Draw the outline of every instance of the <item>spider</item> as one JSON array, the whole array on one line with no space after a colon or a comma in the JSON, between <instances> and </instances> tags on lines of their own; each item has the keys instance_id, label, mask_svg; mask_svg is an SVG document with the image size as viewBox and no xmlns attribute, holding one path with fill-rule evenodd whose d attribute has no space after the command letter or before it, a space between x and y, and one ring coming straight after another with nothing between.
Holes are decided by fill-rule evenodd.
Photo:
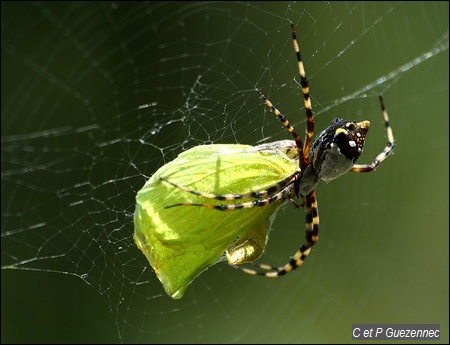
<instances>
[{"instance_id":1,"label":"spider","mask_svg":"<svg viewBox=\"0 0 450 345\"><path fill-rule=\"evenodd\" d=\"M297 152L286 153L299 161L299 168L287 178L261 191L255 191L243 194L224 194L220 195L192 190L187 187L178 185L164 178L160 179L177 188L206 199L233 201L248 198L256 199L251 201L242 203L214 205L206 203L181 203L165 207L192 206L204 207L221 211L232 211L240 209L255 207L263 207L280 200L284 201L289 200L297 207L304 207L306 215L306 241L284 266L275 266L263 264L255 264L260 270L237 266L234 267L250 275L259 275L267 277L279 277L301 266L319 237L319 215L315 188L321 179L328 182L344 174L349 171L358 173L374 171L393 151L395 146L393 133L382 96L378 96L387 136L388 142L382 152L378 154L371 164L355 164L362 153L365 142L365 137L371 124L367 120L359 122L337 118L312 142L314 131L314 123L309 86L296 34L294 25L291 21L291 31L294 50L296 55L307 120L306 131L306 137L304 143L297 132L284 114L280 112L260 90L256 89L258 95L293 137L293 141L281 148L286 152L292 149ZM296 198L303 201L299 204L295 202ZM261 145L270 148L270 144Z\"/></svg>"}]
</instances>

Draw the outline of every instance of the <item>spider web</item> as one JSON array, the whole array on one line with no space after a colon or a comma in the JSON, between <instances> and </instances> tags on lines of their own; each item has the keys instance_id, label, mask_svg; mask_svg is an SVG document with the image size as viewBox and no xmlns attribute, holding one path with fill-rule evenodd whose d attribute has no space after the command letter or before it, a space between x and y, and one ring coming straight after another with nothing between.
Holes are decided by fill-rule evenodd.
<instances>
[{"instance_id":1,"label":"spider web","mask_svg":"<svg viewBox=\"0 0 450 345\"><path fill-rule=\"evenodd\" d=\"M448 341L448 3L314 3L104 3L2 3L2 333L2 342L319 342L348 342L352 323L441 323L441 341ZM303 105L288 21L294 21L310 83L317 134L336 116L373 123L361 163L369 163L384 146L386 140L376 95L384 94L397 142L397 151L373 174L348 174L331 184L319 183L318 196L321 220L321 239L301 269L280 279L253 278L219 263L195 280L181 300L170 300L133 240L133 216L136 193L156 170L183 151L199 144L222 143L258 144L290 137L253 91L258 86L289 118L301 133L305 126ZM288 206L278 213L263 263L284 264L303 241L304 215Z\"/></svg>"}]
</instances>

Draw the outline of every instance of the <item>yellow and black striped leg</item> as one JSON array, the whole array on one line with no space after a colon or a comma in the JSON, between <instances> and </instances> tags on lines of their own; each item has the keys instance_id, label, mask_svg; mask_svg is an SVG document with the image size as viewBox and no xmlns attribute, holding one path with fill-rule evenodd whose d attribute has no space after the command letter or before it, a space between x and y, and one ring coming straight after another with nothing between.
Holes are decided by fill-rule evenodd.
<instances>
[{"instance_id":1,"label":"yellow and black striped leg","mask_svg":"<svg viewBox=\"0 0 450 345\"><path fill-rule=\"evenodd\" d=\"M305 143L303 151L304 153L304 166L301 166L302 170L304 170L309 161L308 155L310 150L313 135L314 131L314 117L312 111L312 107L310 95L309 86L303 62L300 51L295 29L294 25L291 21L291 30L293 42L294 50L296 54L297 59L300 78L300 84L301 84L304 101L304 105L307 117L307 126Z\"/></svg>"},{"instance_id":2,"label":"yellow and black striped leg","mask_svg":"<svg viewBox=\"0 0 450 345\"><path fill-rule=\"evenodd\" d=\"M299 179L299 172L295 172L295 173L280 181L273 185L266 188L265 190L252 192L241 194L218 194L203 192L196 191L188 187L181 185L175 183L164 177L160 177L160 180L173 186L174 187L182 190L197 196L208 199L212 199L225 201L229 201L245 199L254 198L264 198L269 197L275 194L298 179Z\"/></svg>"},{"instance_id":3,"label":"yellow and black striped leg","mask_svg":"<svg viewBox=\"0 0 450 345\"><path fill-rule=\"evenodd\" d=\"M226 204L216 205L205 203L180 203L167 206L165 208L169 208L181 206L187 206L204 207L224 211L228 211L256 207L263 207L279 200L285 200L293 196L294 182L301 178L301 172L297 172L289 177L263 191L247 193L248 194L226 194L218 195L210 193L198 192L188 188L188 187L178 185L164 178L159 178L163 181L175 187L203 198L228 201L245 198L259 198L259 199L237 204ZM282 189L279 185L285 185Z\"/></svg>"},{"instance_id":4,"label":"yellow and black striped leg","mask_svg":"<svg viewBox=\"0 0 450 345\"><path fill-rule=\"evenodd\" d=\"M291 30L294 50L296 54L301 85L304 101L304 105L307 118L307 125L305 143L304 147L301 138L287 119L258 89L256 90L259 96L281 121L285 127L293 136L296 143L298 153L300 158L299 163L301 170L304 171L310 162L309 157L309 153L312 142L312 138L314 133L314 117L312 111L311 99L308 82L297 39L294 25L291 21Z\"/></svg>"},{"instance_id":5,"label":"yellow and black striped leg","mask_svg":"<svg viewBox=\"0 0 450 345\"><path fill-rule=\"evenodd\" d=\"M379 98L381 106L382 113L387 134L388 143L384 149L375 159L370 165L363 165L355 164L349 171L356 172L369 172L373 171L394 151L395 145L393 133L392 129L390 125L388 114L386 110L382 96L380 94Z\"/></svg>"},{"instance_id":6,"label":"yellow and black striped leg","mask_svg":"<svg viewBox=\"0 0 450 345\"><path fill-rule=\"evenodd\" d=\"M305 167L303 164L304 153L303 145L302 141L300 137L284 114L281 113L264 95L260 90L256 89L256 91L260 97L268 107L272 110L276 117L280 119L280 120L284 126L293 137L297 147L298 154L300 158L300 166L303 171Z\"/></svg>"},{"instance_id":7,"label":"yellow and black striped leg","mask_svg":"<svg viewBox=\"0 0 450 345\"><path fill-rule=\"evenodd\" d=\"M310 252L313 245L318 241L319 235L318 236L319 228L319 218L317 200L315 191L312 191L305 197L306 201L306 243L304 243L286 265L282 267L276 267L264 264L254 264L263 271L259 271L244 267L232 266L250 275L258 275L268 277L278 277L284 275L293 270L301 266Z\"/></svg>"}]
</instances>

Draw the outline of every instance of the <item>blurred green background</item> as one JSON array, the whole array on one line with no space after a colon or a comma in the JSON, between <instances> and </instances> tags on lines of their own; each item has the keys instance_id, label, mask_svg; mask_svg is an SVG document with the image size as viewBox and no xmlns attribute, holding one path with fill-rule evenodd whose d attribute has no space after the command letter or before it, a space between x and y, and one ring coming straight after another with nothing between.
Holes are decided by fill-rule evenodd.
<instances>
[{"instance_id":1,"label":"blurred green background","mask_svg":"<svg viewBox=\"0 0 450 345\"><path fill-rule=\"evenodd\" d=\"M136 342L237 342L350 342L352 323L440 323L442 343L448 343L449 287L448 209L449 205L448 2L274 3L28 3L2 2L2 119L2 280L1 343ZM376 95L383 93L397 144L396 152L372 174L348 174L330 184L320 183L317 189L321 223L321 238L301 270L275 280L247 276L222 264L215 265L193 282L181 301L169 299L132 241L134 196L152 173L183 150L205 142L254 144L289 138L253 91L258 85L302 132L305 122L288 20L295 22L310 84L316 118L316 135L336 116L357 120L368 119L372 124L360 163L369 163L383 148L386 140ZM289 206L278 213L264 262L283 265L304 239L304 213Z\"/></svg>"}]
</instances>

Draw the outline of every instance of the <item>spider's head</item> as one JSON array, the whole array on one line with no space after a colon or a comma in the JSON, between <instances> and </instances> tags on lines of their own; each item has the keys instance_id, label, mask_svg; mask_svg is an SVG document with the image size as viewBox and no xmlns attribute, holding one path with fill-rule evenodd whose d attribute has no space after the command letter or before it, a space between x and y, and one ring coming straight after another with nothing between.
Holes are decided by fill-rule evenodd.
<instances>
[{"instance_id":1,"label":"spider's head","mask_svg":"<svg viewBox=\"0 0 450 345\"><path fill-rule=\"evenodd\" d=\"M335 121L338 125L335 130L334 139L338 146L340 150L340 152L355 163L362 153L365 141L365 137L367 133L370 126L370 121L354 122L342 120L340 121Z\"/></svg>"},{"instance_id":2,"label":"spider's head","mask_svg":"<svg viewBox=\"0 0 450 345\"><path fill-rule=\"evenodd\" d=\"M321 179L328 182L336 178L349 171L350 169L360 156L362 154L365 141L365 137L370 126L370 122L366 121L356 122L344 120L339 118L334 120L324 131L320 133L312 146L310 154L310 159L313 165L316 175Z\"/></svg>"}]
</instances>

